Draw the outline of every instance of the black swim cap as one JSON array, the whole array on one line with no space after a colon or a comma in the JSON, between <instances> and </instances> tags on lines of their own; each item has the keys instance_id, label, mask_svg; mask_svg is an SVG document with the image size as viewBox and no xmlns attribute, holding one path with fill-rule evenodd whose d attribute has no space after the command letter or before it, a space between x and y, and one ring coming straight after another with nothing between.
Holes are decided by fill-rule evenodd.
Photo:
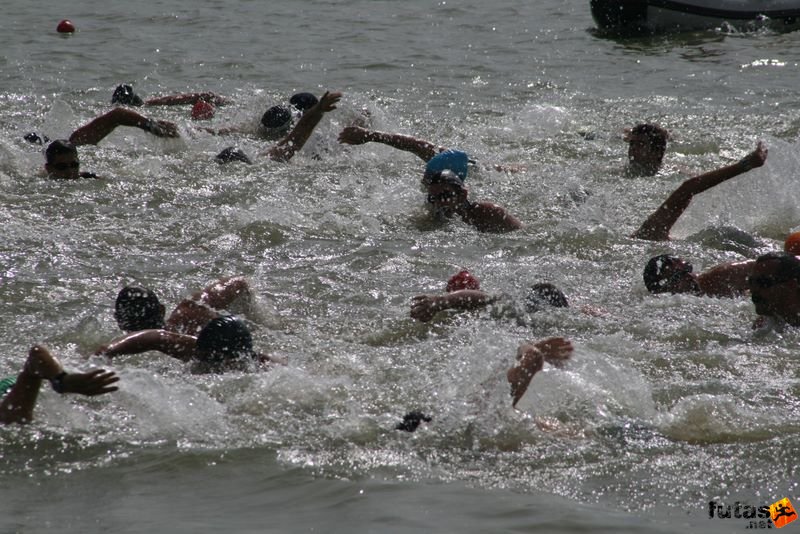
<instances>
[{"instance_id":1,"label":"black swim cap","mask_svg":"<svg viewBox=\"0 0 800 534\"><path fill-rule=\"evenodd\" d=\"M670 278L665 272L667 268L675 261L680 259L670 254L661 254L650 259L645 266L643 273L643 278L645 285L649 292L656 294L668 291L667 284Z\"/></svg>"},{"instance_id":2,"label":"black swim cap","mask_svg":"<svg viewBox=\"0 0 800 534\"><path fill-rule=\"evenodd\" d=\"M164 309L156 295L150 290L145 288L125 286L118 294L115 304L114 318L122 330L131 332L149 329L159 329L164 327Z\"/></svg>"},{"instance_id":3,"label":"black swim cap","mask_svg":"<svg viewBox=\"0 0 800 534\"><path fill-rule=\"evenodd\" d=\"M240 360L254 357L253 343L250 331L242 321L233 316L220 316L209 322L200 332L197 338L198 360L206 364L219 365L230 360Z\"/></svg>"},{"instance_id":4,"label":"black swim cap","mask_svg":"<svg viewBox=\"0 0 800 534\"><path fill-rule=\"evenodd\" d=\"M252 164L252 161L240 148L233 146L226 148L215 156L215 160L219 163L223 164L237 161L249 164Z\"/></svg>"},{"instance_id":5,"label":"black swim cap","mask_svg":"<svg viewBox=\"0 0 800 534\"><path fill-rule=\"evenodd\" d=\"M301 111L305 111L311 108L316 105L319 101L317 97L310 93L306 92L302 92L294 95L290 98L289 102L297 109Z\"/></svg>"},{"instance_id":6,"label":"black swim cap","mask_svg":"<svg viewBox=\"0 0 800 534\"><path fill-rule=\"evenodd\" d=\"M554 285L549 283L538 283L531 286L525 298L525 306L527 312L532 313L542 310L545 306L560 307L568 307L568 302L566 297L563 292Z\"/></svg>"},{"instance_id":7,"label":"black swim cap","mask_svg":"<svg viewBox=\"0 0 800 534\"><path fill-rule=\"evenodd\" d=\"M265 128L271 129L286 128L292 119L292 115L289 109L279 104L268 109L262 116L261 123Z\"/></svg>"},{"instance_id":8,"label":"black swim cap","mask_svg":"<svg viewBox=\"0 0 800 534\"><path fill-rule=\"evenodd\" d=\"M117 86L112 96L111 103L114 104L118 104L134 106L143 106L143 101L139 96L135 94L131 85L126 84L122 84Z\"/></svg>"}]
</instances>

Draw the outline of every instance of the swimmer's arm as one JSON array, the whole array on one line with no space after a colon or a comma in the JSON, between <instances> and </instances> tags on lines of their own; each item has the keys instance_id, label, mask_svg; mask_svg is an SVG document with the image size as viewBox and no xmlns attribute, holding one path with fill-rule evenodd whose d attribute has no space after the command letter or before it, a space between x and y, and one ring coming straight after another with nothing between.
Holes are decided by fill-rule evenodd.
<instances>
[{"instance_id":1,"label":"swimmer's arm","mask_svg":"<svg viewBox=\"0 0 800 534\"><path fill-rule=\"evenodd\" d=\"M252 298L252 293L249 285L247 281L243 276L222 278L191 296L193 300L197 300L210 307L219 310L228 308L234 301L241 297Z\"/></svg>"},{"instance_id":2,"label":"swimmer's arm","mask_svg":"<svg viewBox=\"0 0 800 534\"><path fill-rule=\"evenodd\" d=\"M127 108L114 108L114 109L94 119L85 125L75 130L71 135L69 139L71 143L77 146L91 144L95 145L115 130L119 126L137 127L158 137L179 137L177 128L172 122L157 120L151 120Z\"/></svg>"},{"instance_id":3,"label":"swimmer's arm","mask_svg":"<svg viewBox=\"0 0 800 534\"><path fill-rule=\"evenodd\" d=\"M511 387L512 407L516 407L517 402L522 398L535 374L542 370L545 362L560 368L572 355L573 347L569 340L559 337L553 337L534 343L523 343L518 349L516 358L518 362L507 373L507 379Z\"/></svg>"},{"instance_id":4,"label":"swimmer's arm","mask_svg":"<svg viewBox=\"0 0 800 534\"><path fill-rule=\"evenodd\" d=\"M230 100L224 97L217 95L212 92L201 92L199 93L189 93L150 98L144 102L144 106L165 106L189 104L194 104L199 101L203 101L211 103L218 106L229 104Z\"/></svg>"},{"instance_id":5,"label":"swimmer's arm","mask_svg":"<svg viewBox=\"0 0 800 534\"><path fill-rule=\"evenodd\" d=\"M762 166L766 160L768 151L762 142L759 142L755 150L738 162L689 179L683 182L667 199L642 225L631 237L655 241L669 240L669 232L674 225L689 205L694 195L701 193L721 183L755 168Z\"/></svg>"},{"instance_id":6,"label":"swimmer's arm","mask_svg":"<svg viewBox=\"0 0 800 534\"><path fill-rule=\"evenodd\" d=\"M426 162L447 148L438 146L424 140L405 135L381 132L369 130L358 126L350 126L343 129L338 138L340 143L345 144L358 145L370 142L375 142L387 145L397 149L413 153Z\"/></svg>"},{"instance_id":7,"label":"swimmer's arm","mask_svg":"<svg viewBox=\"0 0 800 534\"><path fill-rule=\"evenodd\" d=\"M755 260L744 261L724 264L716 266L702 273L698 274L697 280L705 295L719 297L733 297L747 293L749 290L747 279L753 272L755 265Z\"/></svg>"},{"instance_id":8,"label":"swimmer's arm","mask_svg":"<svg viewBox=\"0 0 800 534\"><path fill-rule=\"evenodd\" d=\"M287 162L303 147L322 118L325 113L336 109L336 105L342 97L342 93L338 92L326 92L320 99L318 103L304 113L298 122L289 134L285 137L275 146L266 153L270 159L281 162Z\"/></svg>"},{"instance_id":9,"label":"swimmer's arm","mask_svg":"<svg viewBox=\"0 0 800 534\"><path fill-rule=\"evenodd\" d=\"M507 232L520 229L524 226L521 221L501 206L488 202L478 202L473 204L464 219L468 223L473 225L481 231L496 232Z\"/></svg>"},{"instance_id":10,"label":"swimmer's arm","mask_svg":"<svg viewBox=\"0 0 800 534\"><path fill-rule=\"evenodd\" d=\"M158 351L183 361L190 361L196 352L196 337L163 330L151 329L137 332L116 339L96 351L94 355L103 355L110 358L115 356L141 353L149 351Z\"/></svg>"},{"instance_id":11,"label":"swimmer's arm","mask_svg":"<svg viewBox=\"0 0 800 534\"><path fill-rule=\"evenodd\" d=\"M424 322L430 321L438 312L449 309L468 310L483 308L497 300L497 297L488 294L479 290L474 290L466 289L448 293L444 295L420 295L413 298L412 306L410 314L412 318Z\"/></svg>"}]
</instances>

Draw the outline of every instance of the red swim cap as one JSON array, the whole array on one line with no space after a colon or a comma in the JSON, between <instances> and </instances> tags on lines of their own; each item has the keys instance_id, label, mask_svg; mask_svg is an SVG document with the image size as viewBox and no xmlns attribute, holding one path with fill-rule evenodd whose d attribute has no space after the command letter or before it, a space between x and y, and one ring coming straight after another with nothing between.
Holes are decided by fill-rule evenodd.
<instances>
[{"instance_id":1,"label":"red swim cap","mask_svg":"<svg viewBox=\"0 0 800 534\"><path fill-rule=\"evenodd\" d=\"M198 100L194 105L191 111L191 115L192 119L197 120L205 120L210 119L214 117L214 107L209 103L202 100Z\"/></svg>"},{"instance_id":2,"label":"red swim cap","mask_svg":"<svg viewBox=\"0 0 800 534\"><path fill-rule=\"evenodd\" d=\"M791 234L786 238L784 246L784 250L788 253L796 256L800 256L800 232L796 232Z\"/></svg>"},{"instance_id":3,"label":"red swim cap","mask_svg":"<svg viewBox=\"0 0 800 534\"><path fill-rule=\"evenodd\" d=\"M446 291L450 292L467 289L478 290L480 289L480 283L478 279L472 275L467 270L463 270L453 276L447 281Z\"/></svg>"}]
</instances>

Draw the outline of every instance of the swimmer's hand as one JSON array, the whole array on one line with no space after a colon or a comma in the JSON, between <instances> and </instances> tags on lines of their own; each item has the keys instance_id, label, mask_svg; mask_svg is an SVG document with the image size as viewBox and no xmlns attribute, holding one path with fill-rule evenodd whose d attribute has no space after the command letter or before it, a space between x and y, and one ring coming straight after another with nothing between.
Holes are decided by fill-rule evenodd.
<instances>
[{"instance_id":1,"label":"swimmer's hand","mask_svg":"<svg viewBox=\"0 0 800 534\"><path fill-rule=\"evenodd\" d=\"M511 174L513 174L527 171L527 167L522 164L496 164L493 166L496 171Z\"/></svg>"},{"instance_id":2,"label":"swimmer's hand","mask_svg":"<svg viewBox=\"0 0 800 534\"><path fill-rule=\"evenodd\" d=\"M574 349L570 341L561 337L554 337L545 339L535 343L523 343L518 349L516 357L518 363L508 371L507 378L511 386L511 393L513 400L511 407L515 407L526 391L531 380L535 374L542 370L545 362L560 368L571 356Z\"/></svg>"},{"instance_id":3,"label":"swimmer's hand","mask_svg":"<svg viewBox=\"0 0 800 534\"><path fill-rule=\"evenodd\" d=\"M171 122L163 120L156 120L148 119L140 126L142 130L158 137L171 138L175 138L179 137L179 134L177 126Z\"/></svg>"},{"instance_id":4,"label":"swimmer's hand","mask_svg":"<svg viewBox=\"0 0 800 534\"><path fill-rule=\"evenodd\" d=\"M369 142L369 137L370 131L359 126L350 126L343 129L340 133L338 137L339 142L343 144L360 145Z\"/></svg>"},{"instance_id":5,"label":"swimmer's hand","mask_svg":"<svg viewBox=\"0 0 800 534\"><path fill-rule=\"evenodd\" d=\"M106 371L102 369L98 369L85 373L68 373L60 380L62 393L74 393L89 396L95 396L112 392L117 391L118 387L111 385L119 381L119 377L112 371Z\"/></svg>"},{"instance_id":6,"label":"swimmer's hand","mask_svg":"<svg viewBox=\"0 0 800 534\"><path fill-rule=\"evenodd\" d=\"M316 106L314 107L319 109L323 113L332 111L336 109L336 105L342 97L342 92L332 92L326 91L324 95L320 99Z\"/></svg>"},{"instance_id":7,"label":"swimmer's hand","mask_svg":"<svg viewBox=\"0 0 800 534\"><path fill-rule=\"evenodd\" d=\"M259 362L265 364L269 366L274 365L284 365L284 366L288 364L288 358L284 356L277 356L260 353L257 356Z\"/></svg>"},{"instance_id":8,"label":"swimmer's hand","mask_svg":"<svg viewBox=\"0 0 800 534\"><path fill-rule=\"evenodd\" d=\"M743 171L746 172L752 169L763 166L768 156L768 150L763 141L759 141L755 150L743 158L739 163L742 167Z\"/></svg>"},{"instance_id":9,"label":"swimmer's hand","mask_svg":"<svg viewBox=\"0 0 800 534\"><path fill-rule=\"evenodd\" d=\"M413 301L410 314L412 318L422 322L428 322L435 316L437 312L443 309L441 297L434 295L420 295L413 297Z\"/></svg>"}]
</instances>

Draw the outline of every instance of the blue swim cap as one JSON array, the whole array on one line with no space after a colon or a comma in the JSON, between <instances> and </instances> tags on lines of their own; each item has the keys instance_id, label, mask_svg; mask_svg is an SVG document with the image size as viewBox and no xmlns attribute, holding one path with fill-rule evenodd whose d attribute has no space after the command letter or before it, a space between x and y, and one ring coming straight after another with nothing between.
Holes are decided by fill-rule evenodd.
<instances>
[{"instance_id":1,"label":"blue swim cap","mask_svg":"<svg viewBox=\"0 0 800 534\"><path fill-rule=\"evenodd\" d=\"M465 152L456 150L446 150L433 157L426 165L425 176L431 176L445 170L449 170L456 174L463 182L467 177L469 158Z\"/></svg>"}]
</instances>

